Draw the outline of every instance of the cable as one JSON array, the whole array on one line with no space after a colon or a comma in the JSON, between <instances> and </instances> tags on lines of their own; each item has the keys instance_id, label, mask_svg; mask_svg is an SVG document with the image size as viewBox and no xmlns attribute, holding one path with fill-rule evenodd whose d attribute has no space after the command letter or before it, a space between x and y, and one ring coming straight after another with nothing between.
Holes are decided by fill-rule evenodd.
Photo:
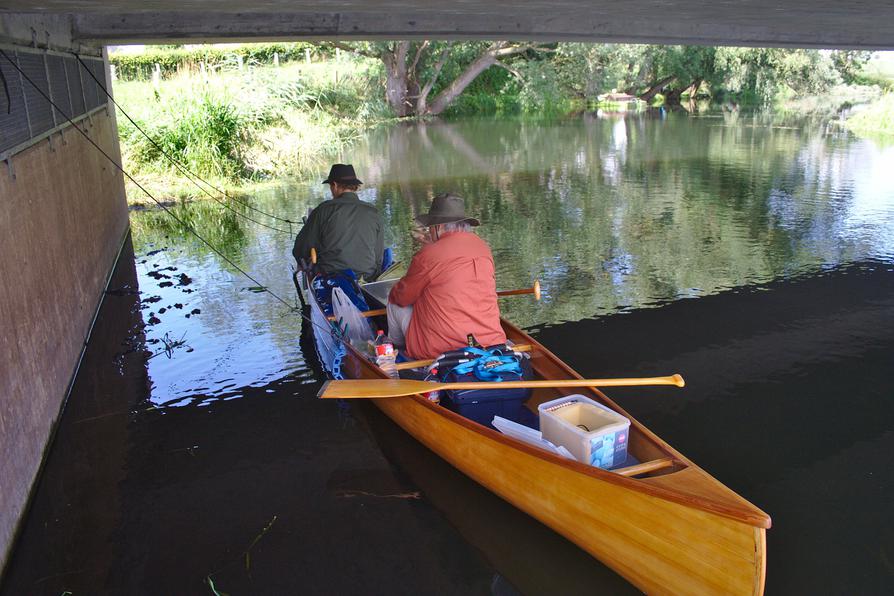
<instances>
[{"instance_id":1,"label":"cable","mask_svg":"<svg viewBox=\"0 0 894 596\"><path fill-rule=\"evenodd\" d=\"M298 312L300 316L313 325L322 328L321 326L258 280L239 266L202 236L190 225L176 215L146 189L103 149L62 110L6 53L1 47L0 53L20 74L24 79L48 101L67 121L75 129L114 166L169 215L188 230L231 266L288 308L291 312ZM331 329L325 328L326 333L331 333Z\"/></svg>"},{"instance_id":2,"label":"cable","mask_svg":"<svg viewBox=\"0 0 894 596\"><path fill-rule=\"evenodd\" d=\"M223 206L253 222L278 232L291 235L291 225L299 223L261 210L246 202L240 201L218 188L190 170L170 154L141 127L117 102L105 86L86 65L77 53L71 52L83 68L124 116L155 148L204 193ZM289 224L290 232L260 222L234 210L228 205L220 200L199 184L197 180L231 200L263 215Z\"/></svg>"}]
</instances>

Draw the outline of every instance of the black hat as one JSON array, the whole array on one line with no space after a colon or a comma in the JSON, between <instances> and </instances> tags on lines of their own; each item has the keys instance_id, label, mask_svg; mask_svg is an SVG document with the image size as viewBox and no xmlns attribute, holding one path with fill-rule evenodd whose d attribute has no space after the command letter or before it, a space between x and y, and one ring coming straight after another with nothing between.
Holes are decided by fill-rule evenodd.
<instances>
[{"instance_id":1,"label":"black hat","mask_svg":"<svg viewBox=\"0 0 894 596\"><path fill-rule=\"evenodd\" d=\"M465 215L465 210L464 199L459 196L448 193L444 193L433 198L428 214L420 215L416 217L416 221L423 226L427 226L465 221L474 226L480 225L479 220Z\"/></svg>"},{"instance_id":2,"label":"black hat","mask_svg":"<svg viewBox=\"0 0 894 596\"><path fill-rule=\"evenodd\" d=\"M360 185L362 183L356 176L353 166L349 164L334 164L331 168L327 179L322 182L324 184L328 184L333 182L345 185Z\"/></svg>"}]
</instances>

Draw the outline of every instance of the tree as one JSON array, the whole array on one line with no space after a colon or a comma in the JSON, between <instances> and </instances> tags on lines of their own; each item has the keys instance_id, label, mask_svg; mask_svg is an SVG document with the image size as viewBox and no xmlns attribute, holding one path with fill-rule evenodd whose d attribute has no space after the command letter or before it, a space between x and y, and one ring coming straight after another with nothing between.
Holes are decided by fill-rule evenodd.
<instances>
[{"instance_id":1,"label":"tree","mask_svg":"<svg viewBox=\"0 0 894 596\"><path fill-rule=\"evenodd\" d=\"M863 74L863 68L872 58L874 53L870 51L846 50L836 50L831 52L831 59L834 66L842 78L844 83L850 84L859 82Z\"/></svg>"},{"instance_id":2,"label":"tree","mask_svg":"<svg viewBox=\"0 0 894 596\"><path fill-rule=\"evenodd\" d=\"M479 75L492 66L505 68L520 76L508 61L511 57L533 52L550 50L539 45L519 44L503 41L484 43L433 42L426 40L421 42L405 41L349 44L338 42L327 42L337 47L364 56L380 60L384 66L386 78L385 91L386 101L398 117L437 115L443 113L451 104ZM450 66L453 76L445 82L445 66Z\"/></svg>"}]
</instances>

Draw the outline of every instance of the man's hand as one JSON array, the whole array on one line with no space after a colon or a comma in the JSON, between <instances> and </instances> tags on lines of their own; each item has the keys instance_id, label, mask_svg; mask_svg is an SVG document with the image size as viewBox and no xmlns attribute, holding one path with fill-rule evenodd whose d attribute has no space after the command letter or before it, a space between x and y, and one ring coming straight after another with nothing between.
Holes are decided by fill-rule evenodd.
<instances>
[{"instance_id":1,"label":"man's hand","mask_svg":"<svg viewBox=\"0 0 894 596\"><path fill-rule=\"evenodd\" d=\"M415 226L411 231L411 235L414 241L418 242L422 247L432 242L428 227L419 226Z\"/></svg>"}]
</instances>

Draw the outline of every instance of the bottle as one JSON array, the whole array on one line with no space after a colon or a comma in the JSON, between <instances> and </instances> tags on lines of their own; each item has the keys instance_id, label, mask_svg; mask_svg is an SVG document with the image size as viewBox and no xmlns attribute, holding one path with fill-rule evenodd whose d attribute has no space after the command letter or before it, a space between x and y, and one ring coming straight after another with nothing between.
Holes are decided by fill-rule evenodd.
<instances>
[{"instance_id":1,"label":"bottle","mask_svg":"<svg viewBox=\"0 0 894 596\"><path fill-rule=\"evenodd\" d=\"M392 340L380 329L377 333L375 344L376 360L376 364L387 374L392 378L399 378L399 374L396 368L396 352L394 348Z\"/></svg>"}]
</instances>

